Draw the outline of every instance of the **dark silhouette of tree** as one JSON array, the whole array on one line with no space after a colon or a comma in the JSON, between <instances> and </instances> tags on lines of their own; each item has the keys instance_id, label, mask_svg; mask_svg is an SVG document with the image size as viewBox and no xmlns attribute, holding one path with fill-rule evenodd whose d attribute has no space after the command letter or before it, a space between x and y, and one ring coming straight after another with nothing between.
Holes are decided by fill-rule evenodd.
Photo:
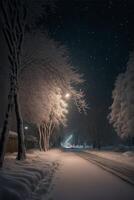
<instances>
[{"instance_id":1,"label":"dark silhouette of tree","mask_svg":"<svg viewBox=\"0 0 134 200\"><path fill-rule=\"evenodd\" d=\"M10 66L9 76L10 80L10 89L8 97L8 104L2 131L0 141L0 165L1 167L3 163L6 146L7 140L8 139L9 127L10 123L9 123L12 110L14 107L15 111L16 119L17 123L18 143L18 152L17 159L20 160L25 159L26 156L25 151L23 127L23 123L19 102L19 75L21 67L21 56L22 46L24 35L26 16L26 9L22 2L21 1L13 0L2 0L1 2L1 6L3 21L3 34L5 38L8 48L9 53L8 54L8 58Z\"/></svg>"}]
</instances>

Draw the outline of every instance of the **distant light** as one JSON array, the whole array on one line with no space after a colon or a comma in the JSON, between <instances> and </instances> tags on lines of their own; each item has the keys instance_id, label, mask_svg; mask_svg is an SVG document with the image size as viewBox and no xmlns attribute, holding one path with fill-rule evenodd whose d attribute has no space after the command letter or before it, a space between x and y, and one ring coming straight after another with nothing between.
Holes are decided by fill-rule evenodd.
<instances>
[{"instance_id":1,"label":"distant light","mask_svg":"<svg viewBox=\"0 0 134 200\"><path fill-rule=\"evenodd\" d=\"M27 130L28 130L28 126L25 126L24 129Z\"/></svg>"},{"instance_id":2,"label":"distant light","mask_svg":"<svg viewBox=\"0 0 134 200\"><path fill-rule=\"evenodd\" d=\"M65 96L65 98L69 99L70 98L70 94L68 92Z\"/></svg>"},{"instance_id":3,"label":"distant light","mask_svg":"<svg viewBox=\"0 0 134 200\"><path fill-rule=\"evenodd\" d=\"M69 143L73 136L74 135L70 135L66 140L65 143Z\"/></svg>"},{"instance_id":4,"label":"distant light","mask_svg":"<svg viewBox=\"0 0 134 200\"><path fill-rule=\"evenodd\" d=\"M64 143L61 143L61 146L65 148L72 148L71 139L72 141L73 135L70 135L65 141Z\"/></svg>"}]
</instances>

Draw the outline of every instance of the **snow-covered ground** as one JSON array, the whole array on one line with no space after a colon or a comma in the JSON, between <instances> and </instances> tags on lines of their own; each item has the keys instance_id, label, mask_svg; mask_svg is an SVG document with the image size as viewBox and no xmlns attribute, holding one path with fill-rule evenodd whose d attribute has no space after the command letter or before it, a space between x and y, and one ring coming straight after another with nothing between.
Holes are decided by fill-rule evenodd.
<instances>
[{"instance_id":1,"label":"snow-covered ground","mask_svg":"<svg viewBox=\"0 0 134 200\"><path fill-rule=\"evenodd\" d=\"M4 164L4 168L0 172L0 200L90 200L88 199L97 200L101 199L106 200L130 200L134 199L134 187L123 181L117 177L111 174L97 166L71 152L65 152L58 150L52 150L46 153L38 151L32 151L27 154L27 160L22 162L16 161L15 158L16 154L11 154L7 156Z\"/></svg>"},{"instance_id":2,"label":"snow-covered ground","mask_svg":"<svg viewBox=\"0 0 134 200\"><path fill-rule=\"evenodd\" d=\"M58 159L59 153L58 155L58 151L52 151L45 153L38 151L29 151L27 154L27 160L23 161L19 161L15 160L16 156L16 154L9 154L7 155L5 160L4 167L0 172L0 200L38 200L46 198L47 194L48 194L51 187L51 182L55 172L58 168L59 163Z\"/></svg>"},{"instance_id":3,"label":"snow-covered ground","mask_svg":"<svg viewBox=\"0 0 134 200\"><path fill-rule=\"evenodd\" d=\"M82 158L71 152L62 152L61 155L62 164L60 168L57 172L53 182L55 186L51 194L51 199L54 200L108 200L133 200L134 198L134 187L123 181L119 178L106 171L101 168Z\"/></svg>"},{"instance_id":4,"label":"snow-covered ground","mask_svg":"<svg viewBox=\"0 0 134 200\"><path fill-rule=\"evenodd\" d=\"M100 150L102 151L87 150L86 152L88 152L104 158L105 158L116 161L129 166L134 167L134 151L119 152L109 151L104 151Z\"/></svg>"}]
</instances>

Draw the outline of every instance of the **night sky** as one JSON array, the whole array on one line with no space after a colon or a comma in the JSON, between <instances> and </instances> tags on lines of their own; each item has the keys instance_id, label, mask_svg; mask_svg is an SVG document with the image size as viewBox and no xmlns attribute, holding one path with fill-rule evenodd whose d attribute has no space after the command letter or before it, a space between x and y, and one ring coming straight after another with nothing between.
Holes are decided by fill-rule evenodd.
<instances>
[{"instance_id":1,"label":"night sky","mask_svg":"<svg viewBox=\"0 0 134 200\"><path fill-rule=\"evenodd\" d=\"M77 67L81 72L85 74L84 76L87 82L85 84L85 89L91 106L101 103L105 104L110 105L111 101L111 93L114 86L114 82L117 76L120 72L124 71L126 67L126 63L128 59L129 52L133 49L134 41L134 0L118 0L114 1L110 0L75 0L69 1L59 0L56 4L56 8L55 13L48 16L46 21L44 17L40 22L42 26L46 27L49 31L50 35L57 40L66 45L70 52L71 58L73 65Z\"/></svg>"}]
</instances>

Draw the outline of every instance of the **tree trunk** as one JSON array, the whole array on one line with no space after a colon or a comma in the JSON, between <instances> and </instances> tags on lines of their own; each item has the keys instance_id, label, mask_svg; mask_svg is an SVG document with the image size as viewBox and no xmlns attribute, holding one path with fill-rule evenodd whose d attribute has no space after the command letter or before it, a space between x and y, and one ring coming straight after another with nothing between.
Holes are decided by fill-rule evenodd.
<instances>
[{"instance_id":1,"label":"tree trunk","mask_svg":"<svg viewBox=\"0 0 134 200\"><path fill-rule=\"evenodd\" d=\"M44 133L46 133L45 129L46 131L45 126L43 123L40 125L39 126L39 143L40 151L44 150L42 151L47 151L47 147L46 149L47 146L46 143L46 134Z\"/></svg>"},{"instance_id":2,"label":"tree trunk","mask_svg":"<svg viewBox=\"0 0 134 200\"><path fill-rule=\"evenodd\" d=\"M96 147L96 141L94 139L93 144L93 149L97 148Z\"/></svg>"},{"instance_id":3,"label":"tree trunk","mask_svg":"<svg viewBox=\"0 0 134 200\"><path fill-rule=\"evenodd\" d=\"M46 148L48 152L49 149L49 136L47 134L46 141Z\"/></svg>"},{"instance_id":4,"label":"tree trunk","mask_svg":"<svg viewBox=\"0 0 134 200\"><path fill-rule=\"evenodd\" d=\"M0 137L0 169L3 165L4 159L6 149L6 145L8 140L9 130L9 123L10 117L12 106L12 89L11 87L10 92L8 96L8 102L7 111L5 117L5 119L3 125L2 131Z\"/></svg>"},{"instance_id":5,"label":"tree trunk","mask_svg":"<svg viewBox=\"0 0 134 200\"><path fill-rule=\"evenodd\" d=\"M39 136L39 146L41 152L43 150L42 145L42 137L41 128L39 124L38 128Z\"/></svg>"},{"instance_id":6,"label":"tree trunk","mask_svg":"<svg viewBox=\"0 0 134 200\"><path fill-rule=\"evenodd\" d=\"M101 141L99 139L97 142L97 147L100 152L101 149Z\"/></svg>"},{"instance_id":7,"label":"tree trunk","mask_svg":"<svg viewBox=\"0 0 134 200\"><path fill-rule=\"evenodd\" d=\"M46 151L47 151L46 144L46 137L45 132L43 127L42 132L42 138L43 150Z\"/></svg>"},{"instance_id":8,"label":"tree trunk","mask_svg":"<svg viewBox=\"0 0 134 200\"><path fill-rule=\"evenodd\" d=\"M26 153L24 140L24 136L23 121L21 115L19 103L19 98L17 93L14 94L14 95L15 111L17 123L17 127L18 139L18 152L17 159L20 160L24 160L26 157Z\"/></svg>"},{"instance_id":9,"label":"tree trunk","mask_svg":"<svg viewBox=\"0 0 134 200\"><path fill-rule=\"evenodd\" d=\"M47 152L49 150L50 146L50 142L51 128L51 123L49 123L47 127L46 138L46 144Z\"/></svg>"},{"instance_id":10,"label":"tree trunk","mask_svg":"<svg viewBox=\"0 0 134 200\"><path fill-rule=\"evenodd\" d=\"M8 108L4 122L3 128L1 133L0 144L0 167L4 166L3 165L5 152L6 150L6 145L8 140L9 130L9 122L10 108L10 106L12 105L8 104Z\"/></svg>"},{"instance_id":11,"label":"tree trunk","mask_svg":"<svg viewBox=\"0 0 134 200\"><path fill-rule=\"evenodd\" d=\"M42 123L39 127L39 144L40 150L48 151L50 147L50 137L53 131L54 127L55 126L51 123Z\"/></svg>"}]
</instances>

